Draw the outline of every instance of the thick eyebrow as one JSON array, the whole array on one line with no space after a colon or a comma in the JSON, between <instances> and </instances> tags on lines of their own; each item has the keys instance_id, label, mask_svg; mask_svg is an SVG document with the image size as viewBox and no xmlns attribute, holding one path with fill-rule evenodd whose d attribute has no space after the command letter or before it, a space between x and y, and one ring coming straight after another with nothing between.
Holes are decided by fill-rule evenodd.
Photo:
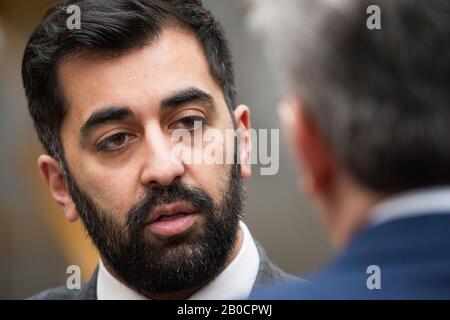
<instances>
[{"instance_id":1,"label":"thick eyebrow","mask_svg":"<svg viewBox=\"0 0 450 320\"><path fill-rule=\"evenodd\" d=\"M80 144L83 145L92 131L96 128L108 122L122 120L133 116L132 111L127 107L107 107L97 110L91 114L89 118L85 122L82 126L80 130Z\"/></svg>"},{"instance_id":2,"label":"thick eyebrow","mask_svg":"<svg viewBox=\"0 0 450 320\"><path fill-rule=\"evenodd\" d=\"M212 96L204 91L198 88L194 87L189 87L191 88L184 89L176 92L170 96L163 99L160 104L160 108L163 109L177 107L183 104L190 103L199 102L205 105L210 107L215 108L215 102Z\"/></svg>"},{"instance_id":3,"label":"thick eyebrow","mask_svg":"<svg viewBox=\"0 0 450 320\"><path fill-rule=\"evenodd\" d=\"M122 120L133 116L133 112L127 107L122 107L113 106L102 108L92 113L90 116L82 126L80 130L80 145L84 147L87 139L94 129L108 122ZM211 95L200 89L195 87L189 87L189 88L178 91L160 101L160 109L174 108L186 103L191 103L198 102L215 109L215 103L213 98Z\"/></svg>"}]
</instances>

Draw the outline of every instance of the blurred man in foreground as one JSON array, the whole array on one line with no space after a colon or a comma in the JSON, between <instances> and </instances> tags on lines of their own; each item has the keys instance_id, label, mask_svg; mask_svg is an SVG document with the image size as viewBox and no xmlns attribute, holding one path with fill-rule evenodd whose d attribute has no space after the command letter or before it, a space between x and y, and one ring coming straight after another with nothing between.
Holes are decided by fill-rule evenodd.
<instances>
[{"instance_id":1,"label":"blurred man in foreground","mask_svg":"<svg viewBox=\"0 0 450 320\"><path fill-rule=\"evenodd\" d=\"M450 6L448 0L400 0L376 1L286 0L282 1L257 1L250 19L266 36L268 52L288 92L281 109L281 115L301 164L301 186L307 193L330 232L331 239L337 250L336 256L325 268L312 277L309 285L300 284L274 289L269 295L256 297L290 299L393 299L450 298Z\"/></svg>"}]
</instances>

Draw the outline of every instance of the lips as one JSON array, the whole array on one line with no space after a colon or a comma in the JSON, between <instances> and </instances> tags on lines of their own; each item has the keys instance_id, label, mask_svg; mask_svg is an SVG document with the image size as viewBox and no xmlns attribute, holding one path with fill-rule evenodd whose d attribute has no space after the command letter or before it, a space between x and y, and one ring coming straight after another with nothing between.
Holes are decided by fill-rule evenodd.
<instances>
[{"instance_id":1,"label":"lips","mask_svg":"<svg viewBox=\"0 0 450 320\"><path fill-rule=\"evenodd\" d=\"M194 213L194 211L192 207L184 203L178 202L174 202L176 203L172 203L159 206L154 210L153 211L148 222L148 223L152 223L158 220L160 220L174 218L178 215L182 215L182 214L186 215Z\"/></svg>"},{"instance_id":2,"label":"lips","mask_svg":"<svg viewBox=\"0 0 450 320\"><path fill-rule=\"evenodd\" d=\"M147 223L148 228L154 233L164 236L171 236L185 231L191 227L195 221L196 213L192 206L181 202L176 202L159 206L153 211Z\"/></svg>"}]
</instances>

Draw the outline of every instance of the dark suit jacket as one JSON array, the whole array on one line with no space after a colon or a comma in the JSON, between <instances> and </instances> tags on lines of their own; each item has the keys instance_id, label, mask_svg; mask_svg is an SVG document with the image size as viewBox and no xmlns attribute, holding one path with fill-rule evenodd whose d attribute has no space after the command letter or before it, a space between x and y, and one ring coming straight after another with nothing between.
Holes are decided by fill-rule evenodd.
<instances>
[{"instance_id":1,"label":"dark suit jacket","mask_svg":"<svg viewBox=\"0 0 450 320\"><path fill-rule=\"evenodd\" d=\"M345 250L338 256L322 271L311 278L311 282L284 285L252 295L251 299L450 299L450 211L449 214L429 214L395 220L367 228L354 237ZM376 264L380 269L380 280L381 288L369 290L367 284L368 278L373 275L373 271L367 272L367 267Z\"/></svg>"},{"instance_id":2,"label":"dark suit jacket","mask_svg":"<svg viewBox=\"0 0 450 320\"><path fill-rule=\"evenodd\" d=\"M256 244L260 258L260 263L258 273L253 287L252 292L266 286L290 282L301 281L301 280L284 272L270 261L266 255L264 250L257 242ZM96 290L98 269L97 267L89 282L84 285L78 290L70 290L65 287L54 288L42 292L30 298L33 300L97 300L97 295Z\"/></svg>"}]
</instances>

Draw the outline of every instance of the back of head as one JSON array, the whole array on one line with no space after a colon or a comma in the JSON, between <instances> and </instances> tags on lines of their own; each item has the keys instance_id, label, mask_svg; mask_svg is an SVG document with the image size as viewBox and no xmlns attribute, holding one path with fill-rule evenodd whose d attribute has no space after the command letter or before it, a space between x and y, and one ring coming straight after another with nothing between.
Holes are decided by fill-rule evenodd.
<instances>
[{"instance_id":1,"label":"back of head","mask_svg":"<svg viewBox=\"0 0 450 320\"><path fill-rule=\"evenodd\" d=\"M353 178L374 192L392 193L422 187L450 184L450 2L446 0L335 0L284 0L271 2L266 0L259 3L252 19L268 36L268 51L277 65L282 71L282 77L292 93L301 98L307 111L317 123L338 162L343 165ZM380 29L372 28L370 24L371 14L377 11L379 15Z\"/></svg>"}]
</instances>

